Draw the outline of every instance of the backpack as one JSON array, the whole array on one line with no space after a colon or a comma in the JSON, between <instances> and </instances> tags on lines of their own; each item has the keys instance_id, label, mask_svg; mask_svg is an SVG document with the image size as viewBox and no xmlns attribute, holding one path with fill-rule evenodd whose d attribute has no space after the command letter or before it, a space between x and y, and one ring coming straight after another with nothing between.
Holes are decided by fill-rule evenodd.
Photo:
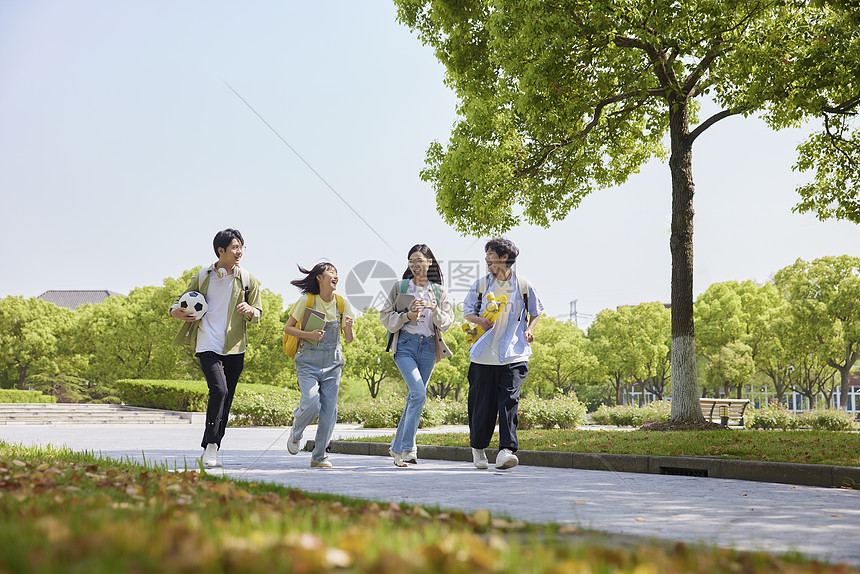
<instances>
[{"instance_id":1,"label":"backpack","mask_svg":"<svg viewBox=\"0 0 860 574\"><path fill-rule=\"evenodd\" d=\"M398 294L406 294L410 280L411 279L402 279L399 284L398 290ZM437 284L431 281L430 283L437 303L437 305L440 299L440 295L439 288ZM389 332L387 340L386 351L389 352L391 347L393 343L394 333Z\"/></svg>"},{"instance_id":2,"label":"backpack","mask_svg":"<svg viewBox=\"0 0 860 574\"><path fill-rule=\"evenodd\" d=\"M285 332L283 342L283 350L285 354L291 358L295 358L299 343L299 338L293 336L286 333ZM345 305L344 300L341 296L335 294L337 309L340 321L340 331L343 332L343 314ZM306 308L314 309L316 294L308 293L308 298ZM302 330L303 326L297 323L298 328Z\"/></svg>"},{"instance_id":3,"label":"backpack","mask_svg":"<svg viewBox=\"0 0 860 574\"><path fill-rule=\"evenodd\" d=\"M244 299L247 304L249 301L249 284L250 282L249 273L247 269L239 267L239 274L243 285L244 293ZM208 276L210 272L210 268L203 268L198 274L198 288Z\"/></svg>"},{"instance_id":4,"label":"backpack","mask_svg":"<svg viewBox=\"0 0 860 574\"><path fill-rule=\"evenodd\" d=\"M477 296L477 306L475 314L480 317L483 295L487 290L489 282L489 275L486 275L478 281ZM524 277L518 274L517 275L518 287L524 302L524 310L523 314L528 315L528 280ZM518 320L522 320L522 315L521 315Z\"/></svg>"}]
</instances>

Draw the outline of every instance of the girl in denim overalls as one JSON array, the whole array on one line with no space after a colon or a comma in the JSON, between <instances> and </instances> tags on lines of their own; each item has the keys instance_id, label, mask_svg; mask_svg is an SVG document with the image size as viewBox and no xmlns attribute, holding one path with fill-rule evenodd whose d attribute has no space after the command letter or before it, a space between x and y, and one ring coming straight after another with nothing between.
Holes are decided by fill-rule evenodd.
<instances>
[{"instance_id":1,"label":"girl in denim overalls","mask_svg":"<svg viewBox=\"0 0 860 574\"><path fill-rule=\"evenodd\" d=\"M309 271L299 266L300 272L307 274L305 278L290 282L302 291L303 295L293 307L284 332L300 339L295 358L296 373L301 393L299 406L294 412L294 420L287 443L287 449L290 454L297 454L305 428L319 416L314 448L311 458L311 467L331 468L332 464L327 459L326 451L337 417L337 401L340 378L344 362L340 339L341 325L348 344L353 340L353 315L349 303L334 294L338 279L336 267L329 263L319 263ZM326 314L325 328L308 331L300 330L310 293L313 295L313 308ZM342 315L338 309L338 298L342 301ZM316 346L308 340L318 341Z\"/></svg>"}]
</instances>

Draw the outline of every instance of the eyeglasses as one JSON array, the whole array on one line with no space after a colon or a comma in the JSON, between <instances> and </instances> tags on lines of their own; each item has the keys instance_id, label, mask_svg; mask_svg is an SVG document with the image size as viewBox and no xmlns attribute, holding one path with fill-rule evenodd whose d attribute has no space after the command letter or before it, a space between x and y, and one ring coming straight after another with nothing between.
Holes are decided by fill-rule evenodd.
<instances>
[{"instance_id":1,"label":"eyeglasses","mask_svg":"<svg viewBox=\"0 0 860 574\"><path fill-rule=\"evenodd\" d=\"M246 248L244 245L232 245L231 244L230 249L235 252L244 252Z\"/></svg>"}]
</instances>

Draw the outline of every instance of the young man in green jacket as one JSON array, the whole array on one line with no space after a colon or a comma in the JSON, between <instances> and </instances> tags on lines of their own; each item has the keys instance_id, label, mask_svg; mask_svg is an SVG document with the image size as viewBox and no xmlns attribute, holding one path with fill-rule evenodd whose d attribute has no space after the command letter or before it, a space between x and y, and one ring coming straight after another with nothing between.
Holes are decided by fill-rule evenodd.
<instances>
[{"instance_id":1,"label":"young man in green jacket","mask_svg":"<svg viewBox=\"0 0 860 574\"><path fill-rule=\"evenodd\" d=\"M207 467L218 466L218 453L223 438L238 380L244 365L244 354L247 344L246 328L248 323L259 323L262 307L259 284L255 277L239 266L244 250L244 239L238 230L228 228L217 233L213 241L213 247L218 260L212 265L196 274L184 292L196 291L204 295L209 308L202 318L195 320L193 313L180 307L181 294L169 308L170 315L185 322L174 342L194 347L209 388L206 424L201 445L205 450L201 461Z\"/></svg>"}]
</instances>

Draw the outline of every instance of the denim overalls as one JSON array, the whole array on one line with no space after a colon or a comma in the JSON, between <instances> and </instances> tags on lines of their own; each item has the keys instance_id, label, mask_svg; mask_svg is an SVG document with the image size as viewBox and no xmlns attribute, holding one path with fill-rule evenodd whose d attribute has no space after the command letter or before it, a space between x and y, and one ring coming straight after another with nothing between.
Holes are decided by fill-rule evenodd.
<instances>
[{"instance_id":1,"label":"denim overalls","mask_svg":"<svg viewBox=\"0 0 860 574\"><path fill-rule=\"evenodd\" d=\"M340 377L344 362L340 338L340 325L338 321L330 321L325 324L323 337L316 346L304 340L300 341L295 358L296 373L301 394L299 406L294 412L293 434L296 439L300 439L306 426L319 416L312 461L321 462L327 458L326 449L330 440L337 417L337 403Z\"/></svg>"}]
</instances>

